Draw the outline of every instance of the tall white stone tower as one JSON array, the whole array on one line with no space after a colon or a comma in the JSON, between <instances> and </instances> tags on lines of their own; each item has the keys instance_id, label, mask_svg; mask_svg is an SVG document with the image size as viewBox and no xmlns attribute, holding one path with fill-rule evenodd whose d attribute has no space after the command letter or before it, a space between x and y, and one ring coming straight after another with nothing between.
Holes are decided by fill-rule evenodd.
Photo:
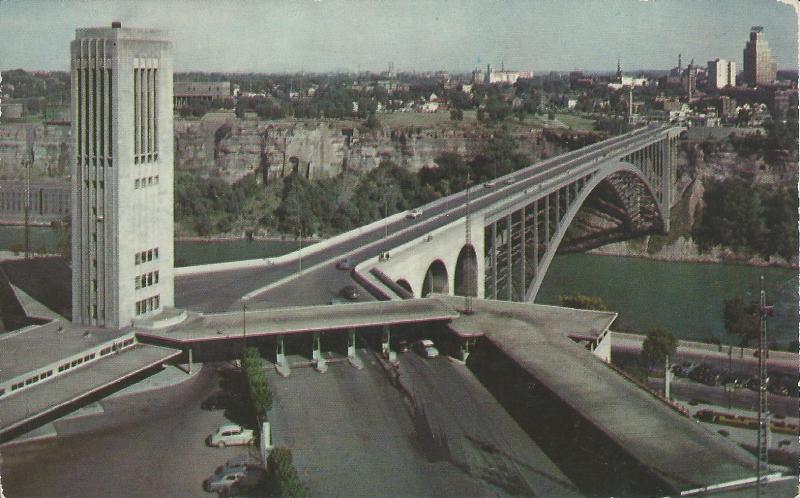
<instances>
[{"instance_id":1,"label":"tall white stone tower","mask_svg":"<svg viewBox=\"0 0 800 498\"><path fill-rule=\"evenodd\" d=\"M124 28L114 22L111 27L78 29L71 44L72 118L72 313L74 322L122 329L136 319L149 317L174 304L173 262L173 85L171 45L163 31Z\"/></svg>"}]
</instances>

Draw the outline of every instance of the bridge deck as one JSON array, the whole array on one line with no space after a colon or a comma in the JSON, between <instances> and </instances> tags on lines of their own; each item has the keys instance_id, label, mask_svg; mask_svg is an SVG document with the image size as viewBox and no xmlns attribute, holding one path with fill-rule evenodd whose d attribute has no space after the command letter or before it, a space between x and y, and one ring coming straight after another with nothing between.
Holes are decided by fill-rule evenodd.
<instances>
[{"instance_id":1,"label":"bridge deck","mask_svg":"<svg viewBox=\"0 0 800 498\"><path fill-rule=\"evenodd\" d=\"M355 303L338 305L280 308L276 308L246 312L246 336L250 337L300 333L315 331L327 331L435 321L448 321L460 315L440 300L416 300ZM243 312L231 312L222 314L206 315L197 315L180 324L160 330L137 331L138 337L155 339L164 342L175 344L220 340L243 337Z\"/></svg>"},{"instance_id":2,"label":"bridge deck","mask_svg":"<svg viewBox=\"0 0 800 498\"><path fill-rule=\"evenodd\" d=\"M583 417L602 431L621 448L678 491L740 479L754 475L754 458L741 448L676 411L625 379L584 348L566 338L572 331L597 329L609 326L608 314L526 304L475 299L475 314L455 319L452 326L462 331L480 331L497 347Z\"/></svg>"},{"instance_id":3,"label":"bridge deck","mask_svg":"<svg viewBox=\"0 0 800 498\"><path fill-rule=\"evenodd\" d=\"M77 403L108 387L121 382L146 370L153 368L178 355L182 351L155 346L141 344L132 348L103 358L69 372L28 388L18 393L4 398L0 403L0 441L6 434L22 425L47 416L74 403Z\"/></svg>"}]
</instances>

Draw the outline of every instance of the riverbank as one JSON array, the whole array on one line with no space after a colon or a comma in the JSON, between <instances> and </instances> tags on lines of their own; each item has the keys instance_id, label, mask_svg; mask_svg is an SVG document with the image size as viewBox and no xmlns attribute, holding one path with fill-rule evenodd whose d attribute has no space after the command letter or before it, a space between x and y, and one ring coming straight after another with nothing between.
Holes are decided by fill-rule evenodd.
<instances>
[{"instance_id":1,"label":"riverbank","mask_svg":"<svg viewBox=\"0 0 800 498\"><path fill-rule=\"evenodd\" d=\"M639 258L660 261L682 263L700 263L727 264L757 267L770 267L800 270L800 264L795 256L791 262L779 257L772 257L765 259L755 256L738 254L730 250L717 246L706 252L700 252L695 242L682 236L670 244L662 246L657 252L649 253L649 236L642 241L637 241L640 247L634 247L635 241L616 242L587 252L594 255Z\"/></svg>"}]
</instances>

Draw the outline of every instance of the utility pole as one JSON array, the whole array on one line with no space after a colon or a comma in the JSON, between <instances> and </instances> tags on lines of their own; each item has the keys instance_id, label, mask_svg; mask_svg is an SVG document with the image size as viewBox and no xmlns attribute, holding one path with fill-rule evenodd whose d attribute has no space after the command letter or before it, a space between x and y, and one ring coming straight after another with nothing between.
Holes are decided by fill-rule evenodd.
<instances>
[{"instance_id":1,"label":"utility pole","mask_svg":"<svg viewBox=\"0 0 800 498\"><path fill-rule=\"evenodd\" d=\"M758 415L758 434L757 491L757 497L761 497L762 477L762 466L764 470L763 474L767 473L769 468L768 455L769 433L770 425L768 407L767 385L768 381L767 357L768 353L767 342L766 319L774 313L774 307L766 304L766 298L764 286L764 279L763 274L760 278L760 304L759 308L760 326L758 357L759 398Z\"/></svg>"},{"instance_id":2,"label":"utility pole","mask_svg":"<svg viewBox=\"0 0 800 498\"><path fill-rule=\"evenodd\" d=\"M35 136L35 131L31 125L28 125L26 132L26 157L23 161L25 168L25 188L24 211L24 235L25 259L29 259L31 254L30 247L30 226L29 222L31 202L31 188L30 184L31 168L34 161L34 151L33 144Z\"/></svg>"}]
</instances>

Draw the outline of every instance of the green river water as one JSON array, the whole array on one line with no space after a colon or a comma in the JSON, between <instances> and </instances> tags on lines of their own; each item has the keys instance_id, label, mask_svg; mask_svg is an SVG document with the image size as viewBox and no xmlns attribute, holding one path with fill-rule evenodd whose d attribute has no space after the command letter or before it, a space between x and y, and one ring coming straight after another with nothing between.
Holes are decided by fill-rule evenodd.
<instances>
[{"instance_id":1,"label":"green river water","mask_svg":"<svg viewBox=\"0 0 800 498\"><path fill-rule=\"evenodd\" d=\"M699 340L713 337L724 343L736 343L735 338L726 337L722 318L723 299L739 296L747 300L758 298L759 275L764 275L768 300L776 305L776 314L768 323L769 341L784 347L798 336L798 272L790 269L762 268L738 265L678 263L633 258L575 254L555 257L537 298L537 302L556 305L560 295L577 293L600 296L610 310L619 311L618 325L642 332L661 326L681 338ZM297 249L297 243L290 241L255 241L234 240L217 242L176 241L176 261L180 264L198 264L275 256ZM30 245L37 251L53 252L57 245L59 235L51 228L32 228ZM22 227L0 227L0 250L23 244L24 234Z\"/></svg>"}]
</instances>

